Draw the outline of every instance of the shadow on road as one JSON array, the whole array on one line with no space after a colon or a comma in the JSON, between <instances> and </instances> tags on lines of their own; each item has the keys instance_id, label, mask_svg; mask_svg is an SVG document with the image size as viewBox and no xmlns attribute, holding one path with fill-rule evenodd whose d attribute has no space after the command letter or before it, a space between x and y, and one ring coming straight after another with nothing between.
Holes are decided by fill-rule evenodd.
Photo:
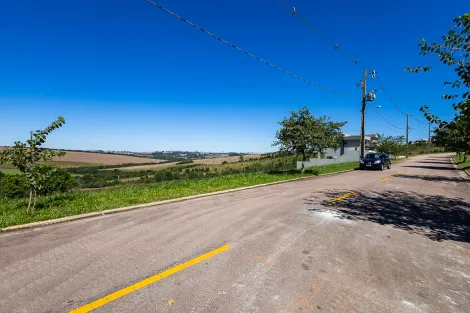
<instances>
[{"instance_id":1,"label":"shadow on road","mask_svg":"<svg viewBox=\"0 0 470 313\"><path fill-rule=\"evenodd\" d=\"M470 181L460 177L439 176L421 175L414 175L400 174L391 175L394 177L410 179L416 179L428 181L441 182L470 182Z\"/></svg>"},{"instance_id":2,"label":"shadow on road","mask_svg":"<svg viewBox=\"0 0 470 313\"><path fill-rule=\"evenodd\" d=\"M436 241L451 240L466 242L470 242L470 204L462 199L450 198L437 195L425 195L414 193L407 193L395 191L388 191L384 192L360 192L342 201L332 203L328 200L319 200L314 196L305 200L307 204L314 206L320 201L321 207L308 210L313 211L321 211L327 209L338 212L344 219L369 221L384 225L391 225L395 227L412 233L419 234ZM349 191L332 190L324 193L330 200Z\"/></svg>"},{"instance_id":3,"label":"shadow on road","mask_svg":"<svg viewBox=\"0 0 470 313\"><path fill-rule=\"evenodd\" d=\"M434 170L456 170L456 168L452 167L439 166L435 166L417 165L405 165L402 167L415 168L429 169Z\"/></svg>"},{"instance_id":4,"label":"shadow on road","mask_svg":"<svg viewBox=\"0 0 470 313\"><path fill-rule=\"evenodd\" d=\"M453 164L452 162L436 161L420 161L419 163L435 164Z\"/></svg>"}]
</instances>

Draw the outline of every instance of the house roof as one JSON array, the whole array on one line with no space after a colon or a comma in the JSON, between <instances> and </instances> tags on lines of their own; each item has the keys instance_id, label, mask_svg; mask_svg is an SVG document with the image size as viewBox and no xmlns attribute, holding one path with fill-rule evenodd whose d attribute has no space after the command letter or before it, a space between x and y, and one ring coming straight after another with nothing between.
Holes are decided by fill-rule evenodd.
<instances>
[{"instance_id":1,"label":"house roof","mask_svg":"<svg viewBox=\"0 0 470 313\"><path fill-rule=\"evenodd\" d=\"M360 135L347 135L349 136L344 136L344 139L342 139L346 141L349 140L360 140ZM371 140L371 137L368 135L366 135L365 138L367 140Z\"/></svg>"}]
</instances>

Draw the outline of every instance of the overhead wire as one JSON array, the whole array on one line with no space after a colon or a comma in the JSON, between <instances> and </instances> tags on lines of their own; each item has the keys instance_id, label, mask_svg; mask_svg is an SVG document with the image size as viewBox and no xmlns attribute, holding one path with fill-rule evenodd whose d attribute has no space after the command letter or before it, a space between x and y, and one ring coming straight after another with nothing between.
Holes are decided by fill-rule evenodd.
<instances>
[{"instance_id":1,"label":"overhead wire","mask_svg":"<svg viewBox=\"0 0 470 313\"><path fill-rule=\"evenodd\" d=\"M172 16L200 31L218 40L226 45L239 51L271 67L300 80L322 89L345 96L355 98L359 98L361 97L347 93L336 90L314 82L304 78L276 65L261 58L233 44L210 32L187 20L183 18L162 6L150 0L145 0L149 3Z\"/></svg>"},{"instance_id":2,"label":"overhead wire","mask_svg":"<svg viewBox=\"0 0 470 313\"><path fill-rule=\"evenodd\" d=\"M284 0L288 3L286 5L282 0L278 0L278 2L286 11L291 12L294 17L302 24L312 32L318 37L326 44L342 55L346 59L352 62L356 65L363 69L366 69L366 67L360 63L358 59L355 59L341 49L338 44L333 43L316 28L310 23L308 21L301 13L296 11L293 7L289 7L290 5L289 0Z\"/></svg>"},{"instance_id":3,"label":"overhead wire","mask_svg":"<svg viewBox=\"0 0 470 313\"><path fill-rule=\"evenodd\" d=\"M290 5L289 0L277 0L280 5L287 11L291 11L293 16L303 25L312 32L327 45L333 48L337 52L341 54L344 58L350 61L362 69L368 68L361 62L357 59L354 58L341 49L339 45L334 43L327 38L316 28L298 11ZM397 111L404 115L408 114L402 110L398 104L394 102L391 96L386 89L378 73L376 76L381 89L390 103L395 107ZM423 124L427 124L410 114L408 115Z\"/></svg>"},{"instance_id":4,"label":"overhead wire","mask_svg":"<svg viewBox=\"0 0 470 313\"><path fill-rule=\"evenodd\" d=\"M390 122L385 118L374 108L372 108L375 113L380 117L387 123L393 127L397 129L403 130L405 128L399 127Z\"/></svg>"},{"instance_id":5,"label":"overhead wire","mask_svg":"<svg viewBox=\"0 0 470 313\"><path fill-rule=\"evenodd\" d=\"M156 21L156 22L163 26L180 33L181 34L190 38L193 40L203 44L213 49L220 51L221 50L212 45L193 36L177 28L170 26L166 24L161 21ZM148 17L152 17L153 18L154 17L150 15L148 11L146 11L140 10L136 8L121 0L115 0L119 3L129 9L133 10L138 13L139 13ZM154 19L153 22L155 22L155 21Z\"/></svg>"}]
</instances>

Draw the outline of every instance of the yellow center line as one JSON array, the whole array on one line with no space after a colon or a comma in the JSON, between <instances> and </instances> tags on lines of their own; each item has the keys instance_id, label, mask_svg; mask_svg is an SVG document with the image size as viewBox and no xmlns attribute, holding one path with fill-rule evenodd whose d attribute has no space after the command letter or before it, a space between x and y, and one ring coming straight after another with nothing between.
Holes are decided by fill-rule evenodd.
<instances>
[{"instance_id":1,"label":"yellow center line","mask_svg":"<svg viewBox=\"0 0 470 313\"><path fill-rule=\"evenodd\" d=\"M380 180L379 181L379 182L383 182L387 180L389 180L389 178L385 177L387 178L384 178Z\"/></svg>"},{"instance_id":2,"label":"yellow center line","mask_svg":"<svg viewBox=\"0 0 470 313\"><path fill-rule=\"evenodd\" d=\"M331 200L329 201L332 203L337 202L335 201L340 201L357 193L355 192L350 192L338 197Z\"/></svg>"},{"instance_id":3,"label":"yellow center line","mask_svg":"<svg viewBox=\"0 0 470 313\"><path fill-rule=\"evenodd\" d=\"M163 279L167 277L177 273L191 266L201 262L230 249L230 245L225 245L214 250L185 262L169 269L147 278L134 284L119 290L108 295L104 297L82 306L69 312L70 313L84 313L89 312L102 306L117 299L140 289Z\"/></svg>"}]
</instances>

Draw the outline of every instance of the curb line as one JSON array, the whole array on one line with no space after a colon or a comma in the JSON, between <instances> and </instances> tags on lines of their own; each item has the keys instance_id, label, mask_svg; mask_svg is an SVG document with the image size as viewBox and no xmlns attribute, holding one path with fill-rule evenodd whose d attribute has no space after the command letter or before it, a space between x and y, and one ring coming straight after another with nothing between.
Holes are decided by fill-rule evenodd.
<instances>
[{"instance_id":1,"label":"curb line","mask_svg":"<svg viewBox=\"0 0 470 313\"><path fill-rule=\"evenodd\" d=\"M35 222L32 223L10 226L0 229L0 233L17 231L27 229L40 227L55 224L67 222L82 219L112 214L150 207L154 206L158 206L180 202L195 199L225 194L274 185L296 181L312 179L320 177L329 176L354 171L354 170L347 170L338 172L319 175L315 176L315 175L297 178L275 182L255 185L220 191L202 194L167 200L164 200L136 205L88 213L48 220Z\"/></svg>"},{"instance_id":2,"label":"curb line","mask_svg":"<svg viewBox=\"0 0 470 313\"><path fill-rule=\"evenodd\" d=\"M452 161L453 159L454 164L455 164L465 173L470 177L470 173L467 171L458 163L457 162L454 158L454 156L451 156Z\"/></svg>"}]
</instances>

